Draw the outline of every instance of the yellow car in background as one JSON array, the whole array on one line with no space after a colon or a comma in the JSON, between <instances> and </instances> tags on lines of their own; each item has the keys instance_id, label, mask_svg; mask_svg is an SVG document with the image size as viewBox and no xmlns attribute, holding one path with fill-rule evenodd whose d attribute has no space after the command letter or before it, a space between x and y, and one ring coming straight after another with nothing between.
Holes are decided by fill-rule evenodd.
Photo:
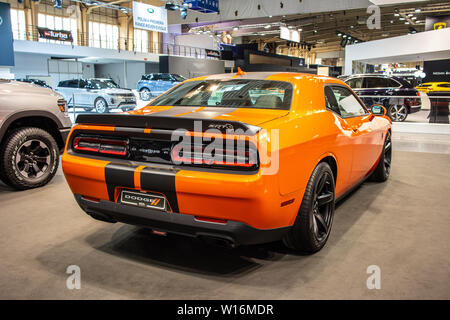
<instances>
[{"instance_id":1,"label":"yellow car in background","mask_svg":"<svg viewBox=\"0 0 450 320\"><path fill-rule=\"evenodd\" d=\"M423 83L420 85L415 88L420 91L425 93L443 91L450 91L450 82L430 82L426 83Z\"/></svg>"}]
</instances>

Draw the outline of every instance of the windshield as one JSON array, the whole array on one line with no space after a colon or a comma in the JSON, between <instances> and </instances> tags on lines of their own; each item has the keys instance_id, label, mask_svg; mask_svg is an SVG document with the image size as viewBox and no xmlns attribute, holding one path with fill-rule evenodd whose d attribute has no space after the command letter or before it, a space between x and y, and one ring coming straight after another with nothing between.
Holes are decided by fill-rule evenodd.
<instances>
[{"instance_id":1,"label":"windshield","mask_svg":"<svg viewBox=\"0 0 450 320\"><path fill-rule=\"evenodd\" d=\"M93 80L88 80L88 87L94 89L101 89L114 88L118 88L118 86L113 80L109 79L102 80L96 79L91 79Z\"/></svg>"},{"instance_id":2,"label":"windshield","mask_svg":"<svg viewBox=\"0 0 450 320\"><path fill-rule=\"evenodd\" d=\"M226 81L214 80L204 80L188 82L174 88L153 101L149 104L155 106L196 106L219 107L248 108L276 109L283 110L289 110L291 103L293 91L292 85L288 82L264 80L230 80Z\"/></svg>"}]
</instances>

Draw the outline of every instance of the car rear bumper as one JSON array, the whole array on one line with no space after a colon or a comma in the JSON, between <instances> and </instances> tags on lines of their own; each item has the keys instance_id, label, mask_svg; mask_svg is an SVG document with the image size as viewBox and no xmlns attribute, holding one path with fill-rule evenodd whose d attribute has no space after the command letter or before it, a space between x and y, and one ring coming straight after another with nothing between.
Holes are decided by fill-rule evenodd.
<instances>
[{"instance_id":1,"label":"car rear bumper","mask_svg":"<svg viewBox=\"0 0 450 320\"><path fill-rule=\"evenodd\" d=\"M88 214L98 219L110 222L119 222L151 228L155 231L173 233L199 238L222 240L232 245L245 245L272 242L279 240L288 232L291 227L286 227L271 229L258 229L241 222L228 220L226 223L218 223L198 220L192 215L166 212L154 209L142 208L122 204L104 200L95 201L87 199L78 194L74 194L75 198L81 208Z\"/></svg>"}]
</instances>

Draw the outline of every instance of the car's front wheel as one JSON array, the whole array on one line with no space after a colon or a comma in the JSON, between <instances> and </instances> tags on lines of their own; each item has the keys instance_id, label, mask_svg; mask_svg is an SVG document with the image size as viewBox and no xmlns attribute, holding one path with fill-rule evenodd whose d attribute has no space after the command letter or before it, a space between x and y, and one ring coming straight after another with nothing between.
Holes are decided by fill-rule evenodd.
<instances>
[{"instance_id":1,"label":"car's front wheel","mask_svg":"<svg viewBox=\"0 0 450 320\"><path fill-rule=\"evenodd\" d=\"M140 90L140 96L141 100L148 101L152 96L150 89L149 89L145 87Z\"/></svg>"},{"instance_id":2,"label":"car's front wheel","mask_svg":"<svg viewBox=\"0 0 450 320\"><path fill-rule=\"evenodd\" d=\"M326 243L330 233L335 209L335 186L333 173L329 165L325 162L320 162L314 170L307 185L297 217L293 227L284 238L283 241L286 246L297 251L310 254L314 253L320 250Z\"/></svg>"},{"instance_id":3,"label":"car's front wheel","mask_svg":"<svg viewBox=\"0 0 450 320\"><path fill-rule=\"evenodd\" d=\"M100 97L96 99L94 103L94 106L97 113L106 113L110 110L108 110L108 106L106 100Z\"/></svg>"},{"instance_id":4,"label":"car's front wheel","mask_svg":"<svg viewBox=\"0 0 450 320\"><path fill-rule=\"evenodd\" d=\"M408 111L406 106L402 105L391 105L389 108L389 115L392 121L397 122L401 122L405 121L408 115Z\"/></svg>"},{"instance_id":5,"label":"car's front wheel","mask_svg":"<svg viewBox=\"0 0 450 320\"><path fill-rule=\"evenodd\" d=\"M389 176L391 168L392 154L392 143L391 134L388 130L385 140L378 164L371 176L371 180L379 182L383 182L387 180Z\"/></svg>"},{"instance_id":6,"label":"car's front wheel","mask_svg":"<svg viewBox=\"0 0 450 320\"><path fill-rule=\"evenodd\" d=\"M49 133L39 128L31 127L17 129L11 132L7 137L0 149L0 170L2 180L7 184L17 189L22 190L39 187L45 185L52 179L56 172L59 164L59 151L57 143Z\"/></svg>"}]
</instances>

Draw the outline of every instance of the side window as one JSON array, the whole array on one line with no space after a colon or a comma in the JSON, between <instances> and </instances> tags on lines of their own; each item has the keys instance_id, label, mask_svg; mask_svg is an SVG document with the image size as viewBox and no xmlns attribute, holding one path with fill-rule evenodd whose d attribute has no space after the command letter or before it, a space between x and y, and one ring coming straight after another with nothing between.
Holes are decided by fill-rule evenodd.
<instances>
[{"instance_id":1,"label":"side window","mask_svg":"<svg viewBox=\"0 0 450 320\"><path fill-rule=\"evenodd\" d=\"M386 79L387 81L387 87L396 88L400 87L401 85L396 81L392 79Z\"/></svg>"},{"instance_id":2,"label":"side window","mask_svg":"<svg viewBox=\"0 0 450 320\"><path fill-rule=\"evenodd\" d=\"M363 116L367 113L364 107L360 103L350 90L344 87L333 86L331 89L333 94L339 110L339 114L344 118L349 117Z\"/></svg>"},{"instance_id":3,"label":"side window","mask_svg":"<svg viewBox=\"0 0 450 320\"><path fill-rule=\"evenodd\" d=\"M70 80L66 81L66 85L64 86L68 87L73 88L78 88L78 80L74 79L76 80Z\"/></svg>"},{"instance_id":4,"label":"side window","mask_svg":"<svg viewBox=\"0 0 450 320\"><path fill-rule=\"evenodd\" d=\"M365 79L365 88L384 88L389 87L387 79L380 77L368 77L366 78Z\"/></svg>"},{"instance_id":5,"label":"side window","mask_svg":"<svg viewBox=\"0 0 450 320\"><path fill-rule=\"evenodd\" d=\"M168 74L162 74L161 76L161 80L166 81L172 81L172 79L170 75Z\"/></svg>"},{"instance_id":6,"label":"side window","mask_svg":"<svg viewBox=\"0 0 450 320\"><path fill-rule=\"evenodd\" d=\"M87 88L88 86L88 82L85 80L80 80L79 84L79 88Z\"/></svg>"},{"instance_id":7,"label":"side window","mask_svg":"<svg viewBox=\"0 0 450 320\"><path fill-rule=\"evenodd\" d=\"M437 85L437 87L446 88L450 88L450 84L441 84Z\"/></svg>"},{"instance_id":8,"label":"side window","mask_svg":"<svg viewBox=\"0 0 450 320\"><path fill-rule=\"evenodd\" d=\"M339 115L341 115L337 102L332 89L332 88L328 86L326 87L325 88L325 98L326 108L332 111L333 111Z\"/></svg>"},{"instance_id":9,"label":"side window","mask_svg":"<svg viewBox=\"0 0 450 320\"><path fill-rule=\"evenodd\" d=\"M362 88L362 86L363 78L355 78L351 79L346 82L351 88L355 89Z\"/></svg>"},{"instance_id":10,"label":"side window","mask_svg":"<svg viewBox=\"0 0 450 320\"><path fill-rule=\"evenodd\" d=\"M161 75L159 74L154 74L151 80L161 80Z\"/></svg>"}]
</instances>

